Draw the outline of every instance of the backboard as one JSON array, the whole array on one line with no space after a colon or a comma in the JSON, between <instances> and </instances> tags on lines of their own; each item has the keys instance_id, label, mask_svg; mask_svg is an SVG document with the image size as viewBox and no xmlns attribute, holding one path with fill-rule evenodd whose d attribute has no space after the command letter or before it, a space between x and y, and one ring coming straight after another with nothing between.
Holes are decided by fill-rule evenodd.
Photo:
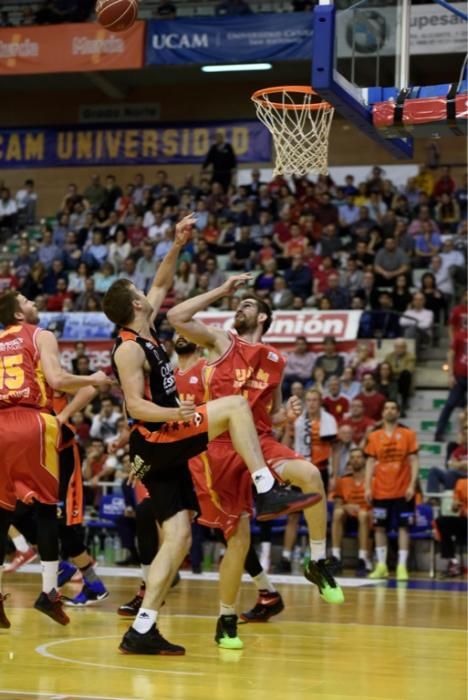
<instances>
[{"instance_id":1,"label":"backboard","mask_svg":"<svg viewBox=\"0 0 468 700\"><path fill-rule=\"evenodd\" d=\"M466 70L461 69L466 48L467 21L463 3L450 4L442 0L427 0L428 4L411 6L411 0L338 0L338 5L322 0L314 9L314 31L312 77L312 87L326 100L331 103L342 116L351 121L363 132L399 159L411 158L413 150L413 137L435 138L442 135L466 135L468 108ZM450 83L437 85L416 85L412 82L411 59L421 54L427 60L437 61L438 51L454 57L450 64Z\"/></svg>"}]
</instances>

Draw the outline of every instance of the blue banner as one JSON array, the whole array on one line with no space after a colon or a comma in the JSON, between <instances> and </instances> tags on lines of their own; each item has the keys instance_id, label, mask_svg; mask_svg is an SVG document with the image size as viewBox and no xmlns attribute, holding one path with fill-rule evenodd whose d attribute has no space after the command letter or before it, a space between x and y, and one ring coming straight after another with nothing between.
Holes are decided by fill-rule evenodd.
<instances>
[{"instance_id":1,"label":"blue banner","mask_svg":"<svg viewBox=\"0 0 468 700\"><path fill-rule=\"evenodd\" d=\"M71 313L51 312L40 313L40 327L53 332L59 340L67 341L90 340L97 340L110 339L115 328L114 324L108 320L104 313L100 312L75 312Z\"/></svg>"},{"instance_id":2,"label":"blue banner","mask_svg":"<svg viewBox=\"0 0 468 700\"><path fill-rule=\"evenodd\" d=\"M225 132L227 141L231 143L240 163L271 161L271 138L267 129L258 121L217 122L163 124L150 128L146 126L123 126L107 128L102 125L75 127L0 129L0 167L14 168L72 166L154 164L201 164L214 140L215 132L221 130Z\"/></svg>"},{"instance_id":3,"label":"blue banner","mask_svg":"<svg viewBox=\"0 0 468 700\"><path fill-rule=\"evenodd\" d=\"M146 56L146 64L166 64L197 63L201 64L254 62L261 60L281 60L312 59L312 13L272 13L255 15L211 18L182 19L161 21L154 20L147 23Z\"/></svg>"}]
</instances>

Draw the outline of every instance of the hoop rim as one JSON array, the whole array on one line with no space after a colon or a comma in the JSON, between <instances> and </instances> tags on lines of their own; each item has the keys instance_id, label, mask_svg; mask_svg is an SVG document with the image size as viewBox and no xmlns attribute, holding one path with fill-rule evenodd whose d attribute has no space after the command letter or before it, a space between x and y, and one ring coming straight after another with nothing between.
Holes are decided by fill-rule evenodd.
<instances>
[{"instance_id":1,"label":"hoop rim","mask_svg":"<svg viewBox=\"0 0 468 700\"><path fill-rule=\"evenodd\" d=\"M297 93L320 97L320 96L311 86L289 85L281 86L265 88L256 90L251 96L251 100L258 105L265 107L271 107L278 110L299 111L316 111L322 109L333 109L332 105L324 100L320 102L305 104L301 104L274 102L264 99L264 96L281 92L286 92Z\"/></svg>"}]
</instances>

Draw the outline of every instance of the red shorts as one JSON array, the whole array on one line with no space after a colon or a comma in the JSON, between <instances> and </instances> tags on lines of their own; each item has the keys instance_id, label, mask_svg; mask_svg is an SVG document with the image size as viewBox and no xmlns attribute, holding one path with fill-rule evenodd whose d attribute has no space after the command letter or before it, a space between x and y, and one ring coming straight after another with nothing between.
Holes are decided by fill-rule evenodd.
<instances>
[{"instance_id":1,"label":"red shorts","mask_svg":"<svg viewBox=\"0 0 468 700\"><path fill-rule=\"evenodd\" d=\"M58 422L54 416L33 409L21 408L0 409L0 507L10 510L14 510L17 499L29 504L34 500L47 504L56 504L59 499L59 471L58 448L60 440L60 431Z\"/></svg>"},{"instance_id":2,"label":"red shorts","mask_svg":"<svg viewBox=\"0 0 468 700\"><path fill-rule=\"evenodd\" d=\"M244 463L230 441L222 440L214 440L209 443L207 452L190 460L189 465L201 511L198 522L209 527L221 529L227 540L236 530L240 517L245 513L252 515L253 511L252 478ZM272 469L287 460L302 459L296 452L278 442L272 435L267 434L258 436L267 465Z\"/></svg>"}]
</instances>

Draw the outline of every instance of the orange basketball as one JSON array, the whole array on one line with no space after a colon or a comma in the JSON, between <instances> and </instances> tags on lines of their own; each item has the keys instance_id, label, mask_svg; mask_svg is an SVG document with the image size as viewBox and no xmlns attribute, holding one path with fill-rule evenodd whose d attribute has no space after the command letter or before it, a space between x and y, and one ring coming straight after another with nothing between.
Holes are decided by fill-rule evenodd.
<instances>
[{"instance_id":1,"label":"orange basketball","mask_svg":"<svg viewBox=\"0 0 468 700\"><path fill-rule=\"evenodd\" d=\"M106 29L113 32L121 32L130 28L134 23L137 17L138 9L138 0L98 0L96 4L96 14L98 22Z\"/></svg>"}]
</instances>

